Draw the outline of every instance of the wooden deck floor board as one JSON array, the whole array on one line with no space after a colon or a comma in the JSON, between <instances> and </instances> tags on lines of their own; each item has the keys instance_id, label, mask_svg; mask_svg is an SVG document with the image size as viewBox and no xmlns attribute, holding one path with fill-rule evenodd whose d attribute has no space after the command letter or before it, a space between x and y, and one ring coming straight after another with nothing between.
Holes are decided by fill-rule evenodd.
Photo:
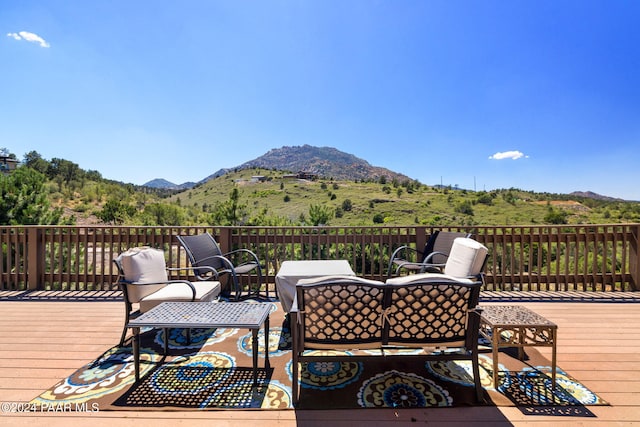
<instances>
[{"instance_id":1,"label":"wooden deck floor board","mask_svg":"<svg viewBox=\"0 0 640 427\"><path fill-rule=\"evenodd\" d=\"M637 326L640 321L640 305L635 303L605 302L530 302L504 299L482 304L523 304L554 322L559 326L558 365L609 402L611 406L587 407L592 416L528 415L513 407L484 407L414 410L286 411L113 411L94 413L32 414L0 414L0 425L30 425L67 426L71 424L114 427L152 424L156 427L182 425L190 426L205 425L229 426L244 422L258 423L262 426L283 425L317 426L403 425L412 424L484 426L517 425L628 425L640 422L640 335ZM119 341L123 320L122 303L117 301L85 301L76 293L74 297L80 301L56 300L19 301L0 298L0 401L28 401L56 382L97 357ZM541 349L544 354L550 354L550 349ZM42 293L39 298L47 299Z\"/></svg>"}]
</instances>

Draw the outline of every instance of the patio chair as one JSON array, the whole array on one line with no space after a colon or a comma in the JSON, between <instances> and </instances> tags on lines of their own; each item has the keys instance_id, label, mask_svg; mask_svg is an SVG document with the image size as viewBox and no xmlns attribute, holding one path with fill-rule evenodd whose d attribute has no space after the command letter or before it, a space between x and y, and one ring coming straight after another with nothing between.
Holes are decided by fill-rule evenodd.
<instances>
[{"instance_id":1,"label":"patio chair","mask_svg":"<svg viewBox=\"0 0 640 427\"><path fill-rule=\"evenodd\" d=\"M406 270L409 273L442 272L450 252L454 240L459 237L465 237L470 238L472 234L461 232L453 232L436 230L430 237L422 252L407 245L397 248L391 255L388 267L388 278L400 275L402 270Z\"/></svg>"},{"instance_id":2,"label":"patio chair","mask_svg":"<svg viewBox=\"0 0 640 427\"><path fill-rule=\"evenodd\" d=\"M178 240L185 250L195 274L199 280L208 280L212 275L216 277L227 274L227 289L222 291L234 291L236 301L253 296L259 297L263 279L260 263L255 253L247 249L237 249L226 253L222 252L220 247L212 235L207 233L196 235L190 235L176 236ZM242 287L239 276L255 277L256 282L253 294L249 284L248 294L243 296ZM268 286L266 286L266 298L269 298Z\"/></svg>"},{"instance_id":3,"label":"patio chair","mask_svg":"<svg viewBox=\"0 0 640 427\"><path fill-rule=\"evenodd\" d=\"M220 281L200 281L195 283L184 280L168 280L168 271L188 269L189 268L167 268L163 251L147 247L136 247L123 252L113 260L118 270L119 276L117 282L122 291L125 304L125 322L119 345L124 345L127 331L127 325L131 319L166 301L214 301L220 293ZM135 303L137 309L133 308Z\"/></svg>"}]
</instances>

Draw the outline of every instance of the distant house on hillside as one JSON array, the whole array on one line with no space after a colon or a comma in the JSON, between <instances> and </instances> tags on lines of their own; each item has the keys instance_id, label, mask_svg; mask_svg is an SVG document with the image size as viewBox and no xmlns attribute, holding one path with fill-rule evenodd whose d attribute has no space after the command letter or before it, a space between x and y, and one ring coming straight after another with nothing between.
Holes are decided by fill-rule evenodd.
<instances>
[{"instance_id":1,"label":"distant house on hillside","mask_svg":"<svg viewBox=\"0 0 640 427\"><path fill-rule=\"evenodd\" d=\"M19 162L15 159L5 155L0 155L0 172L7 174L16 169L17 166Z\"/></svg>"},{"instance_id":2,"label":"distant house on hillside","mask_svg":"<svg viewBox=\"0 0 640 427\"><path fill-rule=\"evenodd\" d=\"M302 179L311 180L316 180L318 179L318 175L313 173L301 171L300 171L295 174L287 174L282 177L287 178Z\"/></svg>"}]
</instances>

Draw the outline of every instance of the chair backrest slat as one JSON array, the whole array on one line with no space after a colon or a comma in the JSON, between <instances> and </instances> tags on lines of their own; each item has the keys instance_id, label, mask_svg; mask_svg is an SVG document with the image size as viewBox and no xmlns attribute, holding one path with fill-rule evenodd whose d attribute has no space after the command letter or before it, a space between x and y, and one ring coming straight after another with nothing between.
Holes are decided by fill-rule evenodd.
<instances>
[{"instance_id":1,"label":"chair backrest slat","mask_svg":"<svg viewBox=\"0 0 640 427\"><path fill-rule=\"evenodd\" d=\"M208 232L203 234L188 236L176 236L184 248L186 252L192 267L212 267L217 270L224 269L224 263L217 257L222 255L221 249L213 237ZM197 275L203 275L209 272L207 270L195 270Z\"/></svg>"}]
</instances>

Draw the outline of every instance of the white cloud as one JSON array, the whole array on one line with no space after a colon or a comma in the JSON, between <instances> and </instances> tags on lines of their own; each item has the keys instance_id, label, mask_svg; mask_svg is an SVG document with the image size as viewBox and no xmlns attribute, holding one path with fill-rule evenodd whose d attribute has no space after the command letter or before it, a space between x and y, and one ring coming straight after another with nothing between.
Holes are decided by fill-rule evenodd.
<instances>
[{"instance_id":1,"label":"white cloud","mask_svg":"<svg viewBox=\"0 0 640 427\"><path fill-rule=\"evenodd\" d=\"M42 47L47 48L51 45L41 37L34 33L29 32L25 31L21 31L17 33L8 33L7 36L12 38L16 40L24 40L29 42L38 43Z\"/></svg>"},{"instance_id":2,"label":"white cloud","mask_svg":"<svg viewBox=\"0 0 640 427\"><path fill-rule=\"evenodd\" d=\"M498 152L489 157L489 159L496 160L510 159L515 160L522 158L527 158L530 156L525 156L522 152L516 150L512 151Z\"/></svg>"}]
</instances>

